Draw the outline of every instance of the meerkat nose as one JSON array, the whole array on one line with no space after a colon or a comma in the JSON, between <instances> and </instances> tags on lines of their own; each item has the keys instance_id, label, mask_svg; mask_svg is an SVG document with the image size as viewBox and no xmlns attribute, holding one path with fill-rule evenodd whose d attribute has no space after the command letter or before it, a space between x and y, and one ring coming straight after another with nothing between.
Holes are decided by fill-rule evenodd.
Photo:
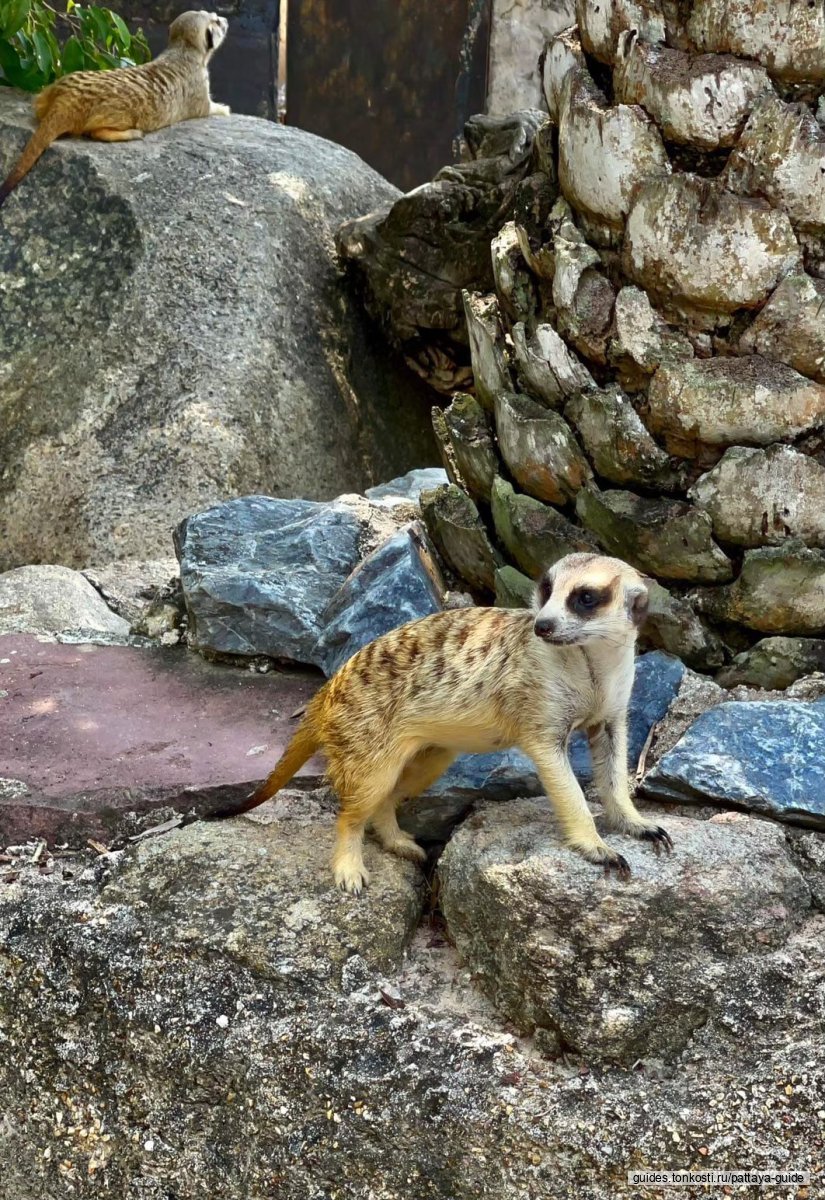
<instances>
[{"instance_id":1,"label":"meerkat nose","mask_svg":"<svg viewBox=\"0 0 825 1200\"><path fill-rule=\"evenodd\" d=\"M546 638L555 634L557 629L557 622L551 618L544 617L536 620L534 627L534 631L537 636L542 638Z\"/></svg>"}]
</instances>

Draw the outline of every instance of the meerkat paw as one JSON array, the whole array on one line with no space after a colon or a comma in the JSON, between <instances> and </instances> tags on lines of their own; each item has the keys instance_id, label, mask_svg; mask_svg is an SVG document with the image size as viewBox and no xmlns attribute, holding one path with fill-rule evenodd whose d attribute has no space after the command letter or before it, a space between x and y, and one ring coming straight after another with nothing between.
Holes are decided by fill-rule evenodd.
<instances>
[{"instance_id":1,"label":"meerkat paw","mask_svg":"<svg viewBox=\"0 0 825 1200\"><path fill-rule=\"evenodd\" d=\"M650 823L638 828L629 829L627 832L641 840L650 841L657 856L664 850L664 854L672 854L674 847L672 839L665 829L658 825Z\"/></svg>"},{"instance_id":2,"label":"meerkat paw","mask_svg":"<svg viewBox=\"0 0 825 1200\"><path fill-rule=\"evenodd\" d=\"M352 860L346 860L335 864L333 871L335 883L341 890L358 897L369 882L369 873L363 864Z\"/></svg>"},{"instance_id":3,"label":"meerkat paw","mask_svg":"<svg viewBox=\"0 0 825 1200\"><path fill-rule=\"evenodd\" d=\"M401 858L418 863L426 862L427 854L415 841L412 837L403 835L383 843L385 850Z\"/></svg>"},{"instance_id":4,"label":"meerkat paw","mask_svg":"<svg viewBox=\"0 0 825 1200\"><path fill-rule=\"evenodd\" d=\"M605 877L609 877L611 872L615 872L617 877L623 882L629 880L632 874L630 866L625 857L615 851L605 843L591 847L583 847L579 846L573 847L590 862L603 867Z\"/></svg>"},{"instance_id":5,"label":"meerkat paw","mask_svg":"<svg viewBox=\"0 0 825 1200\"><path fill-rule=\"evenodd\" d=\"M231 115L231 110L228 105L222 104L212 103L210 107L210 116L227 116Z\"/></svg>"}]
</instances>

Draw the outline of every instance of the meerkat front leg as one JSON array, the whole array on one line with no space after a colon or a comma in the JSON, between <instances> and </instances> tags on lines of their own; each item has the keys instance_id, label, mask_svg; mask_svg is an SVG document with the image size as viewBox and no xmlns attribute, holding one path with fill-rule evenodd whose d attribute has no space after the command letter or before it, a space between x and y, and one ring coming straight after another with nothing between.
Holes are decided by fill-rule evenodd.
<instances>
[{"instance_id":1,"label":"meerkat front leg","mask_svg":"<svg viewBox=\"0 0 825 1200\"><path fill-rule=\"evenodd\" d=\"M607 820L613 829L652 842L657 852L663 847L668 854L674 846L671 838L661 826L645 818L636 808L631 797L628 780L628 745L626 716L622 715L591 727L587 731L591 752L595 785L605 810Z\"/></svg>"},{"instance_id":2,"label":"meerkat front leg","mask_svg":"<svg viewBox=\"0 0 825 1200\"><path fill-rule=\"evenodd\" d=\"M92 130L88 133L91 139L107 142L123 142L142 139L144 135L142 131L136 128L121 130L103 127Z\"/></svg>"},{"instance_id":3,"label":"meerkat front leg","mask_svg":"<svg viewBox=\"0 0 825 1200\"><path fill-rule=\"evenodd\" d=\"M582 791L570 765L565 743L558 742L550 746L535 744L522 744L520 748L533 759L561 827L566 845L582 854L589 861L604 867L606 875L613 869L621 879L629 879L631 872L626 859L611 848L600 836Z\"/></svg>"}]
</instances>

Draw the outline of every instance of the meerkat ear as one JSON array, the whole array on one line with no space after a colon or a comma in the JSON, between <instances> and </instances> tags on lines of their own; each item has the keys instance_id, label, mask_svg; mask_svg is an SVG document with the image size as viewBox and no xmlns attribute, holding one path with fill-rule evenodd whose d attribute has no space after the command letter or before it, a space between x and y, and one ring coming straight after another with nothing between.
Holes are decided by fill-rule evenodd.
<instances>
[{"instance_id":1,"label":"meerkat ear","mask_svg":"<svg viewBox=\"0 0 825 1200\"><path fill-rule=\"evenodd\" d=\"M541 610L548 601L552 593L552 579L548 572L544 572L537 581L534 596L534 607L537 612Z\"/></svg>"},{"instance_id":2,"label":"meerkat ear","mask_svg":"<svg viewBox=\"0 0 825 1200\"><path fill-rule=\"evenodd\" d=\"M640 582L627 589L626 594L626 600L628 615L632 623L638 628L642 626L647 618L649 606L649 599L648 586L651 580L644 576L640 576Z\"/></svg>"},{"instance_id":3,"label":"meerkat ear","mask_svg":"<svg viewBox=\"0 0 825 1200\"><path fill-rule=\"evenodd\" d=\"M205 38L207 50L210 51L214 49L214 34L211 25L207 26Z\"/></svg>"}]
</instances>

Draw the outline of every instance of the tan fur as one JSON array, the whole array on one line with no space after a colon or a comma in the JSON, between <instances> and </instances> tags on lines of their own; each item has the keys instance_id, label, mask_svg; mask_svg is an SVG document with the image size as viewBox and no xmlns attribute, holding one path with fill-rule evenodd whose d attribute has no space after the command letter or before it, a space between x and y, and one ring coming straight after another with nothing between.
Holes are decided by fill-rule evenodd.
<instances>
[{"instance_id":1,"label":"tan fur","mask_svg":"<svg viewBox=\"0 0 825 1200\"><path fill-rule=\"evenodd\" d=\"M364 831L369 824L385 848L403 857L422 861L425 853L396 823L397 804L430 788L459 753L492 751L517 746L534 760L568 845L624 878L630 874L627 862L601 839L567 758L567 741L573 729L586 728L593 753L595 779L609 824L621 831L652 840L656 849L671 847L669 836L637 811L629 794L627 763L627 706L632 685L635 639L646 609L647 593L642 577L620 560L592 555L572 555L558 563L539 581L535 612L486 608L461 609L438 614L403 626L377 639L353 656L313 699L295 736L269 778L238 812L247 811L273 796L319 747L326 753L329 778L341 804L333 865L336 883L357 894L368 879L362 852ZM600 600L592 611L583 610L582 588Z\"/></svg>"},{"instance_id":2,"label":"tan fur","mask_svg":"<svg viewBox=\"0 0 825 1200\"><path fill-rule=\"evenodd\" d=\"M147 133L187 119L229 114L229 108L211 101L207 63L226 37L227 19L205 11L192 11L181 14L170 26L168 49L148 64L105 71L85 71L68 74L39 93L33 105L39 125L0 190L0 206L54 140L65 135L87 135L100 141L124 141L138 139Z\"/></svg>"}]
</instances>

